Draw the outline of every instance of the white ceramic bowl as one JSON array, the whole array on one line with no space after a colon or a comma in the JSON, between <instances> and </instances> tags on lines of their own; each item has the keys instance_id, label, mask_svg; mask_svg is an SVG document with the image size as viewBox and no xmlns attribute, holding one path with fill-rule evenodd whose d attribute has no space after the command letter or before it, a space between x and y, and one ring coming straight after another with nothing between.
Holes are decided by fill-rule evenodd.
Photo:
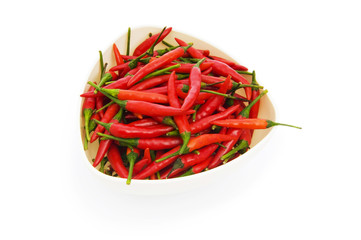
<instances>
[{"instance_id":1,"label":"white ceramic bowl","mask_svg":"<svg viewBox=\"0 0 361 240\"><path fill-rule=\"evenodd\" d=\"M109 176L100 172L96 169L92 167L92 159L95 158L98 145L98 140L91 144L85 153L84 158L89 169L98 178L106 184L118 191L134 194L147 195L166 194L186 191L207 184L209 184L225 175L231 174L233 170L241 168L244 164L255 156L257 152L261 151L262 147L269 138L272 129L254 131L254 133L250 150L244 154L228 163L208 171L185 177L162 180L132 180L131 185L126 185L126 180L121 178ZM187 42L192 42L194 47L201 49L206 49L210 50L211 54L225 58L237 62L225 53L204 41L198 39L194 37L178 32L173 30L165 39L167 41L175 45L177 45L173 37L177 37ZM131 55L136 46L147 38L149 32L156 33L161 31L161 28L149 27L141 27L143 28L132 29L131 36L130 51ZM259 117L276 121L275 116L275 109L267 94L261 100ZM87 81L99 81L100 73L100 66L98 61L93 68L88 79L84 84L84 93L88 88ZM116 64L113 56L111 44L103 53L104 63L108 63L108 69ZM121 36L115 42L122 54L125 54L127 38L126 32ZM83 101L82 99L80 109L80 126L81 138L84 143L84 121L81 109ZM166 47L162 44L157 45L156 49Z\"/></svg>"}]
</instances>

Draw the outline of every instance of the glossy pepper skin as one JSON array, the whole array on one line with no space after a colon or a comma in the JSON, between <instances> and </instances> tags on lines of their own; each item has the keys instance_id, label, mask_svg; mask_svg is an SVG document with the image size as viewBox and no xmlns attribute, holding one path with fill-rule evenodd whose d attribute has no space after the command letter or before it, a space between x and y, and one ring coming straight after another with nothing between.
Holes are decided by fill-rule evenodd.
<instances>
[{"instance_id":1,"label":"glossy pepper skin","mask_svg":"<svg viewBox=\"0 0 361 240\"><path fill-rule=\"evenodd\" d=\"M87 82L90 84L116 103L128 111L150 116L172 116L177 115L190 114L194 112L193 110L184 111L180 109L152 103L142 101L130 100L121 100L117 99L103 91L103 89L98 87L94 84L90 82Z\"/></svg>"},{"instance_id":2,"label":"glossy pepper skin","mask_svg":"<svg viewBox=\"0 0 361 240\"><path fill-rule=\"evenodd\" d=\"M102 117L101 122L103 122L107 123L116 115L120 108L117 104L111 104L113 105L109 106L104 114L103 119ZM98 124L98 125L94 131L91 137L90 141L91 143L95 141L99 136L96 134L99 132L103 133L105 129L104 127ZM96 120L95 120L96 122L98 121Z\"/></svg>"},{"instance_id":3,"label":"glossy pepper skin","mask_svg":"<svg viewBox=\"0 0 361 240\"><path fill-rule=\"evenodd\" d=\"M110 163L112 167L118 175L119 177L123 178L127 178L129 173L128 172L128 171L124 165L119 151L117 146L113 143L110 146L107 154L108 160Z\"/></svg>"},{"instance_id":4,"label":"glossy pepper skin","mask_svg":"<svg viewBox=\"0 0 361 240\"><path fill-rule=\"evenodd\" d=\"M95 121L109 131L111 135L121 138L152 138L161 136L174 129L173 128L173 127L165 125L159 125L161 126L155 125L156 126L143 127L129 126L128 124L118 123L103 123L99 121Z\"/></svg>"},{"instance_id":5,"label":"glossy pepper skin","mask_svg":"<svg viewBox=\"0 0 361 240\"><path fill-rule=\"evenodd\" d=\"M181 108L182 110L186 110L190 109L193 104L196 100L200 92L201 86L201 74L200 65L205 59L206 58L202 58L192 69L190 75L190 88L188 92L187 97L185 98Z\"/></svg>"},{"instance_id":6,"label":"glossy pepper skin","mask_svg":"<svg viewBox=\"0 0 361 240\"><path fill-rule=\"evenodd\" d=\"M151 150L161 150L173 148L180 145L182 143L182 139L178 137L166 137L146 138L142 139L138 138L127 139L123 138L119 138L109 135L101 133L98 133L99 136L104 137L104 139L111 139L116 141L121 145L125 145L125 146L129 145L140 149L144 149L148 148Z\"/></svg>"},{"instance_id":7,"label":"glossy pepper skin","mask_svg":"<svg viewBox=\"0 0 361 240\"><path fill-rule=\"evenodd\" d=\"M235 136L235 140L228 141L221 143L227 148L220 148L210 163L208 167L210 169L214 168L218 166L224 162L221 159L222 156L232 150L233 147L237 142L242 133L243 129L234 129L230 128L227 132L228 135ZM240 112L236 118L237 119L249 118L249 113L252 107L260 100L263 95L267 94L268 90L265 90L255 99L246 107Z\"/></svg>"},{"instance_id":8,"label":"glossy pepper skin","mask_svg":"<svg viewBox=\"0 0 361 240\"><path fill-rule=\"evenodd\" d=\"M164 66L169 63L182 56L187 49L186 47L184 48L180 47L169 52L156 59L156 60L146 65L137 72L129 81L127 85L129 87L133 86L135 84L148 74L163 66Z\"/></svg>"},{"instance_id":9,"label":"glossy pepper skin","mask_svg":"<svg viewBox=\"0 0 361 240\"><path fill-rule=\"evenodd\" d=\"M196 121L206 117L210 115L224 102L224 96L214 95L207 100L205 104L203 104L197 112L196 117ZM229 75L219 89L218 93L219 92L222 93L226 93L228 89L229 83L230 85L231 79Z\"/></svg>"},{"instance_id":10,"label":"glossy pepper skin","mask_svg":"<svg viewBox=\"0 0 361 240\"><path fill-rule=\"evenodd\" d=\"M183 153L190 139L191 135L191 131L187 116L183 115L179 116L175 116L174 119L179 131L179 133L183 141L183 143L180 149L180 154L184 154ZM178 97L176 93L175 85L176 75L174 70L170 76L168 83L168 92L169 102L172 107L180 108L182 106L180 105Z\"/></svg>"},{"instance_id":11,"label":"glossy pepper skin","mask_svg":"<svg viewBox=\"0 0 361 240\"><path fill-rule=\"evenodd\" d=\"M111 140L103 140L99 142L99 146L98 149L93 165L95 167L101 162L108 150L110 146L113 141ZM110 122L111 123L117 123L121 120L123 113L123 109L120 109L119 111L113 118ZM109 132L105 130L105 134L109 134Z\"/></svg>"},{"instance_id":12,"label":"glossy pepper skin","mask_svg":"<svg viewBox=\"0 0 361 240\"><path fill-rule=\"evenodd\" d=\"M144 53L152 46L155 41L157 40L157 44L158 43L162 41L172 30L171 26L170 28L165 29L161 36L158 38L158 36L161 34L159 33L153 35L149 38L144 41L139 45L138 46L134 51L133 56L138 56Z\"/></svg>"}]
</instances>

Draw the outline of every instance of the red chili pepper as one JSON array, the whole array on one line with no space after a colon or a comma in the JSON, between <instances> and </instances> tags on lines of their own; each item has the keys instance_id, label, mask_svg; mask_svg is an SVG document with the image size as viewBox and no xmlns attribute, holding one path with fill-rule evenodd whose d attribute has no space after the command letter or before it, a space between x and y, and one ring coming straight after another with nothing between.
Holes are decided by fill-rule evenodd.
<instances>
[{"instance_id":1,"label":"red chili pepper","mask_svg":"<svg viewBox=\"0 0 361 240\"><path fill-rule=\"evenodd\" d=\"M116 89L106 89L102 88L103 92L107 93L112 96L119 99L120 100L135 100L148 102L157 103L167 104L168 102L168 98L166 95L155 93L149 93L141 91L128 90Z\"/></svg>"},{"instance_id":2,"label":"red chili pepper","mask_svg":"<svg viewBox=\"0 0 361 240\"><path fill-rule=\"evenodd\" d=\"M168 73L167 75L163 75L154 77L147 79L142 82L131 87L130 90L135 90L140 91L152 88L153 87L157 86L163 83L168 81L169 77Z\"/></svg>"},{"instance_id":3,"label":"red chili pepper","mask_svg":"<svg viewBox=\"0 0 361 240\"><path fill-rule=\"evenodd\" d=\"M106 82L111 81L118 79L118 75L113 71L110 70L110 71L104 74L101 79L99 83L98 82L98 87L102 87ZM95 94L97 91L98 90L94 90Z\"/></svg>"},{"instance_id":4,"label":"red chili pepper","mask_svg":"<svg viewBox=\"0 0 361 240\"><path fill-rule=\"evenodd\" d=\"M226 64L232 68L236 67L238 69L236 70L244 71L248 71L248 68L245 67L241 65L237 64L233 62L220 57L214 56L208 56L211 58L218 61L222 62Z\"/></svg>"},{"instance_id":5,"label":"red chili pepper","mask_svg":"<svg viewBox=\"0 0 361 240\"><path fill-rule=\"evenodd\" d=\"M163 55L152 62L146 65L141 69L130 79L128 83L128 87L132 86L138 82L144 77L148 74L156 70L157 69L162 67L182 56L183 54L190 46L186 47L183 47L177 48Z\"/></svg>"},{"instance_id":6,"label":"red chili pepper","mask_svg":"<svg viewBox=\"0 0 361 240\"><path fill-rule=\"evenodd\" d=\"M258 115L260 104L259 100L251 109L250 112L249 117L252 118L257 118L258 116ZM252 101L258 97L260 93L259 89L255 88L252 88L252 94L251 99ZM256 80L255 71L253 71L252 76L252 85L258 85L258 84Z\"/></svg>"},{"instance_id":7,"label":"red chili pepper","mask_svg":"<svg viewBox=\"0 0 361 240\"><path fill-rule=\"evenodd\" d=\"M108 160L112 167L118 175L119 177L123 178L127 178L128 174L128 170L125 167L117 146L113 143L110 146L107 154Z\"/></svg>"},{"instance_id":8,"label":"red chili pepper","mask_svg":"<svg viewBox=\"0 0 361 240\"><path fill-rule=\"evenodd\" d=\"M127 89L127 84L131 76L127 76L125 77L120 79L104 87L104 89ZM90 91L79 96L84 97L92 97L103 96L103 94L99 92L95 94L94 91L95 90Z\"/></svg>"},{"instance_id":9,"label":"red chili pepper","mask_svg":"<svg viewBox=\"0 0 361 240\"><path fill-rule=\"evenodd\" d=\"M157 40L157 43L161 42L172 30L171 26L170 28L165 29L161 36L160 36L158 40L157 39L160 33L153 35L149 38L142 42L134 51L133 56L138 56L146 52L153 44L153 43Z\"/></svg>"},{"instance_id":10,"label":"red chili pepper","mask_svg":"<svg viewBox=\"0 0 361 240\"><path fill-rule=\"evenodd\" d=\"M119 110L120 109L119 105L115 104L112 104L112 105L108 107L102 119L101 118L101 122L108 123L116 114ZM99 136L98 137L97 133L103 133L105 129L104 127L98 124L98 125L94 131L91 137L90 141L91 143L95 141ZM95 121L97 121L96 119Z\"/></svg>"},{"instance_id":11,"label":"red chili pepper","mask_svg":"<svg viewBox=\"0 0 361 240\"><path fill-rule=\"evenodd\" d=\"M145 169L139 173L135 176L134 175L134 179L144 179L166 167L173 163L177 158L178 151L180 147L179 146L175 148L174 148L161 156L162 157L153 162ZM188 151L186 152L191 152L195 150L203 147L210 144L223 141L235 139L233 137L222 134L204 134L204 135L191 139L187 147Z\"/></svg>"},{"instance_id":12,"label":"red chili pepper","mask_svg":"<svg viewBox=\"0 0 361 240\"><path fill-rule=\"evenodd\" d=\"M227 118L229 116L239 109L240 106L239 105L235 105L230 107L224 111L207 117L201 119L197 121L190 124L191 133L194 134L200 132L209 128L212 126L212 122L216 121L216 119L218 120Z\"/></svg>"},{"instance_id":13,"label":"red chili pepper","mask_svg":"<svg viewBox=\"0 0 361 240\"><path fill-rule=\"evenodd\" d=\"M211 67L209 67L209 68L203 71L202 70L202 75L205 75L206 76L211 73L213 68Z\"/></svg>"},{"instance_id":14,"label":"red chili pepper","mask_svg":"<svg viewBox=\"0 0 361 240\"><path fill-rule=\"evenodd\" d=\"M110 146L113 141L111 140L104 140L100 141L98 149L93 165L95 167L101 162L108 150ZM120 109L119 111L113 118L110 122L111 123L117 123L121 120L123 112L123 109ZM105 134L109 134L109 132L105 130Z\"/></svg>"},{"instance_id":15,"label":"red chili pepper","mask_svg":"<svg viewBox=\"0 0 361 240\"><path fill-rule=\"evenodd\" d=\"M100 108L104 107L103 106L103 98L104 100L103 96L100 96L96 98L96 109L98 109L98 110L101 109L100 111L98 112L101 118L103 117L104 113L103 109Z\"/></svg>"},{"instance_id":16,"label":"red chili pepper","mask_svg":"<svg viewBox=\"0 0 361 240\"><path fill-rule=\"evenodd\" d=\"M192 69L195 65L195 64L188 63L184 63L179 65L181 66L173 70L174 71L178 73L190 73ZM203 62L199 67L201 71L203 71L211 67L214 64L211 62ZM178 63L172 63L167 65L164 67L169 67L174 65Z\"/></svg>"},{"instance_id":17,"label":"red chili pepper","mask_svg":"<svg viewBox=\"0 0 361 240\"><path fill-rule=\"evenodd\" d=\"M203 82L207 84L214 84L213 86L217 87L217 86L222 84L226 79L218 77L203 75L201 76L202 82ZM229 84L228 89L232 88L233 85L232 80ZM215 84L218 83L220 84Z\"/></svg>"},{"instance_id":18,"label":"red chili pepper","mask_svg":"<svg viewBox=\"0 0 361 240\"><path fill-rule=\"evenodd\" d=\"M205 57L201 52L193 47L189 47L191 48L188 48L187 52L194 58L201 59ZM188 45L187 43L180 39L176 38L175 39L176 41L179 45L184 47Z\"/></svg>"},{"instance_id":19,"label":"red chili pepper","mask_svg":"<svg viewBox=\"0 0 361 240\"><path fill-rule=\"evenodd\" d=\"M194 103L201 104L203 104L205 100L209 99L210 97L214 96L214 94L202 92L200 92L197 97ZM182 88L183 88L182 85L178 85L176 89L177 94L180 98L184 99L189 95L183 91Z\"/></svg>"},{"instance_id":20,"label":"red chili pepper","mask_svg":"<svg viewBox=\"0 0 361 240\"><path fill-rule=\"evenodd\" d=\"M164 124L170 126L171 126L176 129L177 129L177 125L176 124L173 120L172 117L168 116L152 116L153 119L159 123Z\"/></svg>"},{"instance_id":21,"label":"red chili pepper","mask_svg":"<svg viewBox=\"0 0 361 240\"><path fill-rule=\"evenodd\" d=\"M208 145L214 143L218 142L227 141L234 139L236 139L232 136L228 136L224 134L204 134L199 136L198 136L191 139L187 145L186 149L185 149L184 153L188 153ZM176 146L178 147L174 148L167 153L166 152L167 155L159 159L155 160L155 162L160 162L170 157L179 155L179 152L180 146Z\"/></svg>"},{"instance_id":22,"label":"red chili pepper","mask_svg":"<svg viewBox=\"0 0 361 240\"><path fill-rule=\"evenodd\" d=\"M86 141L88 141L90 140L89 129L89 121L93 113L94 108L95 110L96 99L92 97L89 97L84 99L83 105L82 109L84 118L85 131ZM93 91L94 89L95 88L91 86L88 91L89 92Z\"/></svg>"},{"instance_id":23,"label":"red chili pepper","mask_svg":"<svg viewBox=\"0 0 361 240\"><path fill-rule=\"evenodd\" d=\"M212 122L212 124L220 126L235 128L250 129L264 129L279 125L291 127L301 129L301 127L298 127L286 124L274 122L270 120L260 119L243 118L245 119L237 119L217 120Z\"/></svg>"},{"instance_id":24,"label":"red chili pepper","mask_svg":"<svg viewBox=\"0 0 361 240\"><path fill-rule=\"evenodd\" d=\"M210 115L220 106L221 106L223 101L224 101L224 96L214 95L206 101L206 103L199 108L196 115L196 121L206 117ZM220 87L218 92L222 93L226 93L228 89L229 84L231 81L230 74Z\"/></svg>"},{"instance_id":25,"label":"red chili pepper","mask_svg":"<svg viewBox=\"0 0 361 240\"><path fill-rule=\"evenodd\" d=\"M121 100L117 99L110 95L106 93L100 88L99 88L94 84L90 82L88 82L101 92L116 103L127 110L131 112L135 112L141 114L149 116L171 116L187 114L191 114L195 111L192 110L184 111L180 109L170 107L141 101L131 100Z\"/></svg>"},{"instance_id":26,"label":"red chili pepper","mask_svg":"<svg viewBox=\"0 0 361 240\"><path fill-rule=\"evenodd\" d=\"M133 173L133 175L135 175L141 171L148 165L151 163L150 151L149 148L146 148L144 151L144 155L142 160L138 161L134 166Z\"/></svg>"},{"instance_id":27,"label":"red chili pepper","mask_svg":"<svg viewBox=\"0 0 361 240\"><path fill-rule=\"evenodd\" d=\"M97 123L105 128L112 135L116 137L125 138L152 138L156 137L161 136L174 129L173 128L173 127L165 125L158 125L147 127L140 127L130 126L126 124L120 123L104 123L96 120Z\"/></svg>"},{"instance_id":28,"label":"red chili pepper","mask_svg":"<svg viewBox=\"0 0 361 240\"><path fill-rule=\"evenodd\" d=\"M124 61L121 54L120 54L119 50L114 42L113 47L114 56L116 61L117 66L118 65L123 64L124 62Z\"/></svg>"},{"instance_id":29,"label":"red chili pepper","mask_svg":"<svg viewBox=\"0 0 361 240\"><path fill-rule=\"evenodd\" d=\"M191 136L191 133L189 124L188 119L186 115L183 115L179 116L175 116L174 119L179 131L181 137L183 141L183 143L180 149L179 154L183 154L186 148ZM175 85L176 76L175 71L173 71L169 79L168 84L168 90L169 104L173 107L180 108L181 106L176 92Z\"/></svg>"},{"instance_id":30,"label":"red chili pepper","mask_svg":"<svg viewBox=\"0 0 361 240\"><path fill-rule=\"evenodd\" d=\"M126 183L127 184L129 185L131 182L132 177L133 173L133 169L135 164L135 162L140 154L139 150L136 148L129 148L128 146L126 154L128 162L129 162L129 171Z\"/></svg>"},{"instance_id":31,"label":"red chili pepper","mask_svg":"<svg viewBox=\"0 0 361 240\"><path fill-rule=\"evenodd\" d=\"M159 123L157 121L152 118L147 118L139 120L129 123L128 126L143 127L148 127L152 126L159 125Z\"/></svg>"},{"instance_id":32,"label":"red chili pepper","mask_svg":"<svg viewBox=\"0 0 361 240\"><path fill-rule=\"evenodd\" d=\"M207 61L210 61L214 63L212 67L212 72L219 75L226 77L226 76L231 75L232 79L237 82L240 83L245 84L249 84L249 83L243 76L238 73L233 69L226 64L215 60L207 59ZM252 91L250 87L246 87L245 90L247 98L249 101L251 98L251 91Z\"/></svg>"},{"instance_id":33,"label":"red chili pepper","mask_svg":"<svg viewBox=\"0 0 361 240\"><path fill-rule=\"evenodd\" d=\"M128 139L123 138L119 138L109 135L101 133L98 133L98 135L103 137L102 140L109 139L111 139L117 141L121 145L127 145L139 148L140 149L144 149L148 148L151 150L161 150L173 148L180 145L182 143L182 139L178 137L168 137L146 138L142 139L138 138Z\"/></svg>"},{"instance_id":34,"label":"red chili pepper","mask_svg":"<svg viewBox=\"0 0 361 240\"><path fill-rule=\"evenodd\" d=\"M167 177L171 178L185 170L191 166L195 165L205 160L211 156L218 147L219 146L215 144L211 144L198 150L199 154L191 153L178 157L177 159L173 164L173 166Z\"/></svg>"},{"instance_id":35,"label":"red chili pepper","mask_svg":"<svg viewBox=\"0 0 361 240\"><path fill-rule=\"evenodd\" d=\"M183 104L181 108L182 110L186 110L190 109L193 104L197 98L198 94L199 96L201 85L201 72L199 67L201 63L206 59L204 58L197 62L197 63L192 69L190 75L190 89L189 89L187 97L184 100Z\"/></svg>"},{"instance_id":36,"label":"red chili pepper","mask_svg":"<svg viewBox=\"0 0 361 240\"><path fill-rule=\"evenodd\" d=\"M227 132L228 135L235 136L236 138L237 139L221 143L227 148L220 148L213 159L212 160L208 167L210 169L214 168L218 166L222 163L221 157L225 154L232 150L233 146L235 145L242 133L243 129L229 129ZM254 100L246 107L245 107L237 117L237 119L248 118L249 116L250 109L260 100L260 98L268 92L269 91L265 90Z\"/></svg>"}]
</instances>

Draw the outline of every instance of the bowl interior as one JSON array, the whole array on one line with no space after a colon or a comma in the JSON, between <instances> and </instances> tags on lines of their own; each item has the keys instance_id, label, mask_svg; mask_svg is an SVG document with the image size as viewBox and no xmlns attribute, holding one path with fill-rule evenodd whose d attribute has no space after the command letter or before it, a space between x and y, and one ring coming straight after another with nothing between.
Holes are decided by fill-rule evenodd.
<instances>
[{"instance_id":1,"label":"bowl interior","mask_svg":"<svg viewBox=\"0 0 361 240\"><path fill-rule=\"evenodd\" d=\"M257 145L271 132L271 128L264 130L256 130L254 133L250 150L241 156L226 164L211 170L203 172L203 173L181 178L157 181L137 180L132 180L130 187L126 187L128 191L135 191L143 193L147 192L151 193L162 192L162 189L156 189L147 187L138 187L142 184L154 186L173 184L180 181L193 181L193 186L198 184L194 184L195 179L202 177L204 178L211 174L215 174L219 171L223 171L233 166L238 161L246 161L253 151L259 151L259 147ZM194 47L200 49L206 49L210 50L211 55L214 55L238 62L219 49L203 41L189 35L172 30L172 32L164 39L171 44L177 45L174 39L176 37L188 42L192 42ZM149 27L141 27L143 28L132 29L130 45L130 55L134 51L135 47L147 38L149 33L156 33L161 31L161 28ZM85 151L86 158L92 171L108 180L112 182L120 182L125 185L125 180L120 178L111 177L96 170L91 166L93 158L95 158L98 146L98 140L93 143L89 143L88 150ZM267 95L261 99L259 118L269 119L275 121L275 108ZM84 84L83 92L86 92L89 87L86 82L91 81L99 82L100 78L100 63L97 61L90 74L87 80ZM108 63L108 69L111 67L116 65L112 50L112 43L103 53L104 63ZM126 54L127 34L126 32L115 41L115 42L121 53L122 54ZM81 109L84 100L82 99L80 109L80 128L82 141L84 144L84 121ZM166 46L161 43L154 49L165 48ZM249 80L251 80L251 76L247 75L243 75ZM262 81L258 81L262 86ZM142 190L136 190L142 188Z\"/></svg>"}]
</instances>

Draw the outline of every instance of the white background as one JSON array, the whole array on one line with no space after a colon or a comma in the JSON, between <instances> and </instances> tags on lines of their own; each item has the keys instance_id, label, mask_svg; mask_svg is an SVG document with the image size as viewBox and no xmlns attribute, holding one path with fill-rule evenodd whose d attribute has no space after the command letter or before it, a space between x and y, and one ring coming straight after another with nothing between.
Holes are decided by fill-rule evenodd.
<instances>
[{"instance_id":1,"label":"white background","mask_svg":"<svg viewBox=\"0 0 361 240\"><path fill-rule=\"evenodd\" d=\"M1 137L1 167L0 230L5 239L35 238L40 239L62 239L72 237L87 239L207 239L211 237L234 239L360 239L361 212L360 201L361 166L360 147L360 102L359 97L361 58L360 15L357 1L186 1L42 1L1 1L0 8ZM104 50L129 27L135 28L141 26L172 26L174 30L192 35L215 45L257 73L258 79L269 91L276 106L279 121L302 126L302 130L279 127L275 129L271 140L259 155L233 176L205 187L180 194L142 197L123 194L103 187L91 172L84 167L84 156L79 144L78 114L80 94L86 80L98 57L98 50Z\"/></svg>"}]
</instances>

